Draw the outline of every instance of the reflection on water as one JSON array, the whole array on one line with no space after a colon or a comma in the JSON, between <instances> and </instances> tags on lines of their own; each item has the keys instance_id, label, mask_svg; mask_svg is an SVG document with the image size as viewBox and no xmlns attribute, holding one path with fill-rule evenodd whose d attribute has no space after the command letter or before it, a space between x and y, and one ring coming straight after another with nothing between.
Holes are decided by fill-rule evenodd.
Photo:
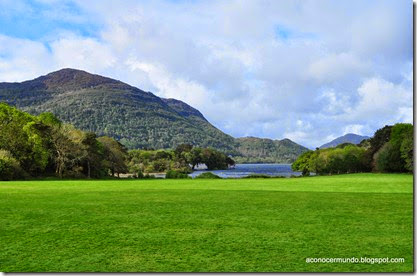
<instances>
[{"instance_id":1,"label":"reflection on water","mask_svg":"<svg viewBox=\"0 0 417 276\"><path fill-rule=\"evenodd\" d=\"M273 176L282 176L289 177L292 175L298 176L301 175L301 172L296 172L292 171L290 164L236 164L235 169L223 170L217 170L209 171L224 178L238 178L250 175L251 174L263 174ZM194 177L200 174L208 171L209 170L197 170L190 174L190 176Z\"/></svg>"}]
</instances>

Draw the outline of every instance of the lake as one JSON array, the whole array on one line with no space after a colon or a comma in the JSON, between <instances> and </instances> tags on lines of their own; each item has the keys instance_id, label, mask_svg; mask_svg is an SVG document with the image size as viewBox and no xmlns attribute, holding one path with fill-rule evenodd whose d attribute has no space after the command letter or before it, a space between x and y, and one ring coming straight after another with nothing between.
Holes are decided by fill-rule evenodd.
<instances>
[{"instance_id":1,"label":"lake","mask_svg":"<svg viewBox=\"0 0 417 276\"><path fill-rule=\"evenodd\" d=\"M300 176L302 172L294 172L291 168L291 164L236 164L235 169L223 170L211 170L213 171L205 170L195 170L192 174L188 174L193 177L193 178L198 175L205 172L211 172L223 178L239 178L247 176L251 174L263 174L273 176L282 176L289 177L292 175Z\"/></svg>"}]
</instances>

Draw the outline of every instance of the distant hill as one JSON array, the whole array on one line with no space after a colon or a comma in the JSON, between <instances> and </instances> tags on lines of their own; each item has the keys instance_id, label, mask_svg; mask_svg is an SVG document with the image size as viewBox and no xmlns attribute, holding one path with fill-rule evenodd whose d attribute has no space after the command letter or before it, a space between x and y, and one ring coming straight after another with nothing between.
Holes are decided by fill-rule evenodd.
<instances>
[{"instance_id":1,"label":"distant hill","mask_svg":"<svg viewBox=\"0 0 417 276\"><path fill-rule=\"evenodd\" d=\"M238 144L238 152L242 155L235 158L238 163L247 163L251 162L256 163L266 162L271 163L292 163L299 155L308 150L308 149L288 139L278 140L265 139L253 137L246 137L242 138L237 138L236 140Z\"/></svg>"},{"instance_id":2,"label":"distant hill","mask_svg":"<svg viewBox=\"0 0 417 276\"><path fill-rule=\"evenodd\" d=\"M367 136L363 136L351 133L348 133L331 141L320 146L320 148L326 148L335 147L339 145L340 144L346 143L359 144L362 140L371 138Z\"/></svg>"},{"instance_id":3,"label":"distant hill","mask_svg":"<svg viewBox=\"0 0 417 276\"><path fill-rule=\"evenodd\" d=\"M257 161L262 162L293 162L296 158L305 148L289 140L275 141L272 147L270 143L265 143L263 148L256 139L248 141L240 139L236 139L213 126L198 110L181 101L174 99L165 99L117 80L74 69L63 69L35 79L18 83L0 83L0 101L5 102L33 114L38 114L44 112L52 112L64 122L70 123L83 130L95 132L100 136L106 135L115 138L130 149L141 148L173 148L180 144L185 143L203 147L213 147L233 156L246 157L247 162ZM254 154L257 149L263 154Z\"/></svg>"}]
</instances>

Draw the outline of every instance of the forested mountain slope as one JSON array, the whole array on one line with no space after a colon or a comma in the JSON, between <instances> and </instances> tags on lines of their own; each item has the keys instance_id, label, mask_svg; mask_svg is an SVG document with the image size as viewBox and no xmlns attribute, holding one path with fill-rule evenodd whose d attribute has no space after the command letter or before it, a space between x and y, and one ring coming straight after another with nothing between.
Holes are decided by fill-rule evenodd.
<instances>
[{"instance_id":1,"label":"forested mountain slope","mask_svg":"<svg viewBox=\"0 0 417 276\"><path fill-rule=\"evenodd\" d=\"M122 82L74 69L64 69L30 81L19 83L0 83L0 101L4 101L30 113L37 114L48 111L53 113L62 120L84 130L92 131L100 135L106 135L114 137L129 148L167 148L183 143L197 144L201 146L219 148L232 152L234 148L234 139L214 127L195 109L179 101L159 98L153 94L128 85Z\"/></svg>"},{"instance_id":2,"label":"forested mountain slope","mask_svg":"<svg viewBox=\"0 0 417 276\"><path fill-rule=\"evenodd\" d=\"M268 143L260 145L257 140L236 139L224 133L209 123L199 111L179 100L160 98L150 93L116 80L74 69L63 69L32 80L16 83L0 83L0 101L13 105L23 110L36 115L43 112L51 112L63 121L69 123L85 131L92 131L98 134L113 137L129 148L173 148L180 144L185 143L203 147L213 147L233 156L247 157L240 161L250 162L254 161L277 162L292 162L305 148L289 140L274 141L273 146ZM251 141L255 142L254 146L250 146Z\"/></svg>"},{"instance_id":3,"label":"forested mountain slope","mask_svg":"<svg viewBox=\"0 0 417 276\"><path fill-rule=\"evenodd\" d=\"M253 137L246 137L242 138L237 138L238 146L237 150L242 155L239 157L235 157L235 160L239 163L244 163L251 162L258 163L262 162L271 163L292 163L299 155L308 150L308 149L288 139L278 140L265 139Z\"/></svg>"}]
</instances>

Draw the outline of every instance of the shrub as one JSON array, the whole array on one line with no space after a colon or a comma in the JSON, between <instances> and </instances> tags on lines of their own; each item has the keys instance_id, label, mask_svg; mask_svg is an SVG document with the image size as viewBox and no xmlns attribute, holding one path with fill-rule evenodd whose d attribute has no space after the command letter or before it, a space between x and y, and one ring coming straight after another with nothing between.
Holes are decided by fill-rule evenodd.
<instances>
[{"instance_id":1,"label":"shrub","mask_svg":"<svg viewBox=\"0 0 417 276\"><path fill-rule=\"evenodd\" d=\"M223 178L219 176L210 172L205 172L201 174L200 174L195 177L197 179L219 179Z\"/></svg>"},{"instance_id":2,"label":"shrub","mask_svg":"<svg viewBox=\"0 0 417 276\"><path fill-rule=\"evenodd\" d=\"M170 171L166 171L168 172L166 173L165 178L170 179L177 179L190 178L190 176L188 176L188 174L177 171L172 170L168 170Z\"/></svg>"},{"instance_id":3,"label":"shrub","mask_svg":"<svg viewBox=\"0 0 417 276\"><path fill-rule=\"evenodd\" d=\"M22 168L21 168L19 163L8 151L4 150L0 150L0 180L12 180L25 178L26 174Z\"/></svg>"},{"instance_id":4,"label":"shrub","mask_svg":"<svg viewBox=\"0 0 417 276\"><path fill-rule=\"evenodd\" d=\"M264 174L251 174L249 175L242 178L271 178L271 176Z\"/></svg>"},{"instance_id":5,"label":"shrub","mask_svg":"<svg viewBox=\"0 0 417 276\"><path fill-rule=\"evenodd\" d=\"M147 174L142 177L145 179L155 179L156 178L155 175L153 175Z\"/></svg>"},{"instance_id":6,"label":"shrub","mask_svg":"<svg viewBox=\"0 0 417 276\"><path fill-rule=\"evenodd\" d=\"M145 177L142 171L140 169L137 173L136 179L137 178L139 178L140 179Z\"/></svg>"}]
</instances>

